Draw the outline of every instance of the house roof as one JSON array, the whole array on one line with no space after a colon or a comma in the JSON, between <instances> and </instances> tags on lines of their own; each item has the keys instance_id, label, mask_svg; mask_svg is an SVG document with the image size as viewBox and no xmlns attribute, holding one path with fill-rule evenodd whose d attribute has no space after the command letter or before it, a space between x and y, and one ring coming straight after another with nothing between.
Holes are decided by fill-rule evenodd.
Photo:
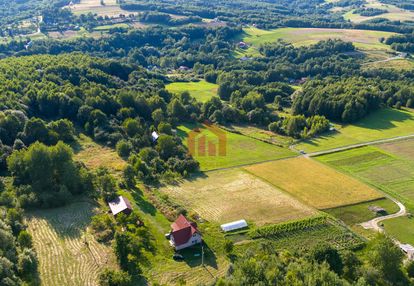
<instances>
[{"instance_id":1,"label":"house roof","mask_svg":"<svg viewBox=\"0 0 414 286\"><path fill-rule=\"evenodd\" d=\"M199 233L196 223L190 222L187 220L185 216L181 215L180 215L175 222L171 224L172 230L171 235L173 236L174 242L176 246L178 246L187 243L195 233Z\"/></svg>"},{"instance_id":2,"label":"house roof","mask_svg":"<svg viewBox=\"0 0 414 286\"><path fill-rule=\"evenodd\" d=\"M129 200L122 196L119 196L119 197L112 201L108 203L109 206L113 215L116 215L121 212L127 209L133 210L132 209L132 207L129 201Z\"/></svg>"}]
</instances>

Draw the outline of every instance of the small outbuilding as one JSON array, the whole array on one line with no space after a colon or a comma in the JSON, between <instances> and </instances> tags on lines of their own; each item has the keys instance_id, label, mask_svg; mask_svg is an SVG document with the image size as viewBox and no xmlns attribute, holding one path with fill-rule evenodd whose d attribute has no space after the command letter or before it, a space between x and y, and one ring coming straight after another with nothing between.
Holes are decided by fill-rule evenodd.
<instances>
[{"instance_id":1,"label":"small outbuilding","mask_svg":"<svg viewBox=\"0 0 414 286\"><path fill-rule=\"evenodd\" d=\"M171 226L172 229L169 236L170 240L170 244L176 249L174 250L179 250L193 246L202 242L202 237L199 231L195 222L189 222L185 216L180 215L177 219Z\"/></svg>"},{"instance_id":2,"label":"small outbuilding","mask_svg":"<svg viewBox=\"0 0 414 286\"><path fill-rule=\"evenodd\" d=\"M152 140L154 143L158 140L159 136L159 134L155 131L153 131L151 135L152 139Z\"/></svg>"},{"instance_id":3,"label":"small outbuilding","mask_svg":"<svg viewBox=\"0 0 414 286\"><path fill-rule=\"evenodd\" d=\"M221 225L221 229L225 232L233 231L235 230L242 229L248 227L248 226L247 222L243 219L241 220L240 220L228 223Z\"/></svg>"},{"instance_id":4,"label":"small outbuilding","mask_svg":"<svg viewBox=\"0 0 414 286\"><path fill-rule=\"evenodd\" d=\"M407 255L410 260L414 260L414 246L413 246L409 244L401 244L399 245L401 250Z\"/></svg>"},{"instance_id":5,"label":"small outbuilding","mask_svg":"<svg viewBox=\"0 0 414 286\"><path fill-rule=\"evenodd\" d=\"M120 213L125 213L123 214L129 215L132 211L132 207L128 199L122 196L119 196L119 197L108 203L108 204L113 215L116 216Z\"/></svg>"}]
</instances>

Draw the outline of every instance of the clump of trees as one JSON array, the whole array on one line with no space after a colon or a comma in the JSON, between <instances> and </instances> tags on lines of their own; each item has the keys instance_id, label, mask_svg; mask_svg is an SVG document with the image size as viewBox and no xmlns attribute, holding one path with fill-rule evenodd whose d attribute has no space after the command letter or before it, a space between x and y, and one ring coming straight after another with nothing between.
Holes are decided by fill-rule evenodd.
<instances>
[{"instance_id":1,"label":"clump of trees","mask_svg":"<svg viewBox=\"0 0 414 286\"><path fill-rule=\"evenodd\" d=\"M366 248L366 255L358 256L352 251L340 251L325 243L318 244L308 251L292 253L285 251L277 252L270 241L248 250L236 260L235 264L230 267L227 277L219 280L216 284L221 286L234 285L339 285L347 286L352 285L364 286L371 285L412 285L403 266L403 260L404 256L400 249L387 237L380 235L369 242Z\"/></svg>"},{"instance_id":2,"label":"clump of trees","mask_svg":"<svg viewBox=\"0 0 414 286\"><path fill-rule=\"evenodd\" d=\"M73 196L93 191L93 185L91 176L85 168L73 161L71 148L62 142L54 146L49 147L41 143L37 142L25 149L14 151L7 161L9 170L14 179L13 182L16 189L16 193L20 206L25 207L32 207L36 206L45 207L53 207L60 206L71 200Z\"/></svg>"}]
</instances>

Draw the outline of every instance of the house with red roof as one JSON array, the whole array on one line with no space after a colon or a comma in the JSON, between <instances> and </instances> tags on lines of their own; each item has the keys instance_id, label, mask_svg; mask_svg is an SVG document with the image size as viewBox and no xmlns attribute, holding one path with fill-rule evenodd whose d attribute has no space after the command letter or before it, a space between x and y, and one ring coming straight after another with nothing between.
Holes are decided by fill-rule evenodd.
<instances>
[{"instance_id":1,"label":"house with red roof","mask_svg":"<svg viewBox=\"0 0 414 286\"><path fill-rule=\"evenodd\" d=\"M179 250L190 247L194 245L202 242L202 238L201 234L198 229L196 223L188 221L184 215L180 215L177 219L171 226L172 229L170 235L170 244L177 250Z\"/></svg>"}]
</instances>

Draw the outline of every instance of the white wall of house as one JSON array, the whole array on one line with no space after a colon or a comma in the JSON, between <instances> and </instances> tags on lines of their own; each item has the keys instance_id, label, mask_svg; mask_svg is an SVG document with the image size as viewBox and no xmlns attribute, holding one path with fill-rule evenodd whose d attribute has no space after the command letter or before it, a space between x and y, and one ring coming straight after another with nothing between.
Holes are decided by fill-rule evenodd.
<instances>
[{"instance_id":1,"label":"white wall of house","mask_svg":"<svg viewBox=\"0 0 414 286\"><path fill-rule=\"evenodd\" d=\"M200 234L199 233L195 233L187 243L177 246L175 246L175 243L172 235L171 238L170 242L173 247L175 247L176 250L181 250L192 246L196 244L198 244L202 242L202 238Z\"/></svg>"}]
</instances>

